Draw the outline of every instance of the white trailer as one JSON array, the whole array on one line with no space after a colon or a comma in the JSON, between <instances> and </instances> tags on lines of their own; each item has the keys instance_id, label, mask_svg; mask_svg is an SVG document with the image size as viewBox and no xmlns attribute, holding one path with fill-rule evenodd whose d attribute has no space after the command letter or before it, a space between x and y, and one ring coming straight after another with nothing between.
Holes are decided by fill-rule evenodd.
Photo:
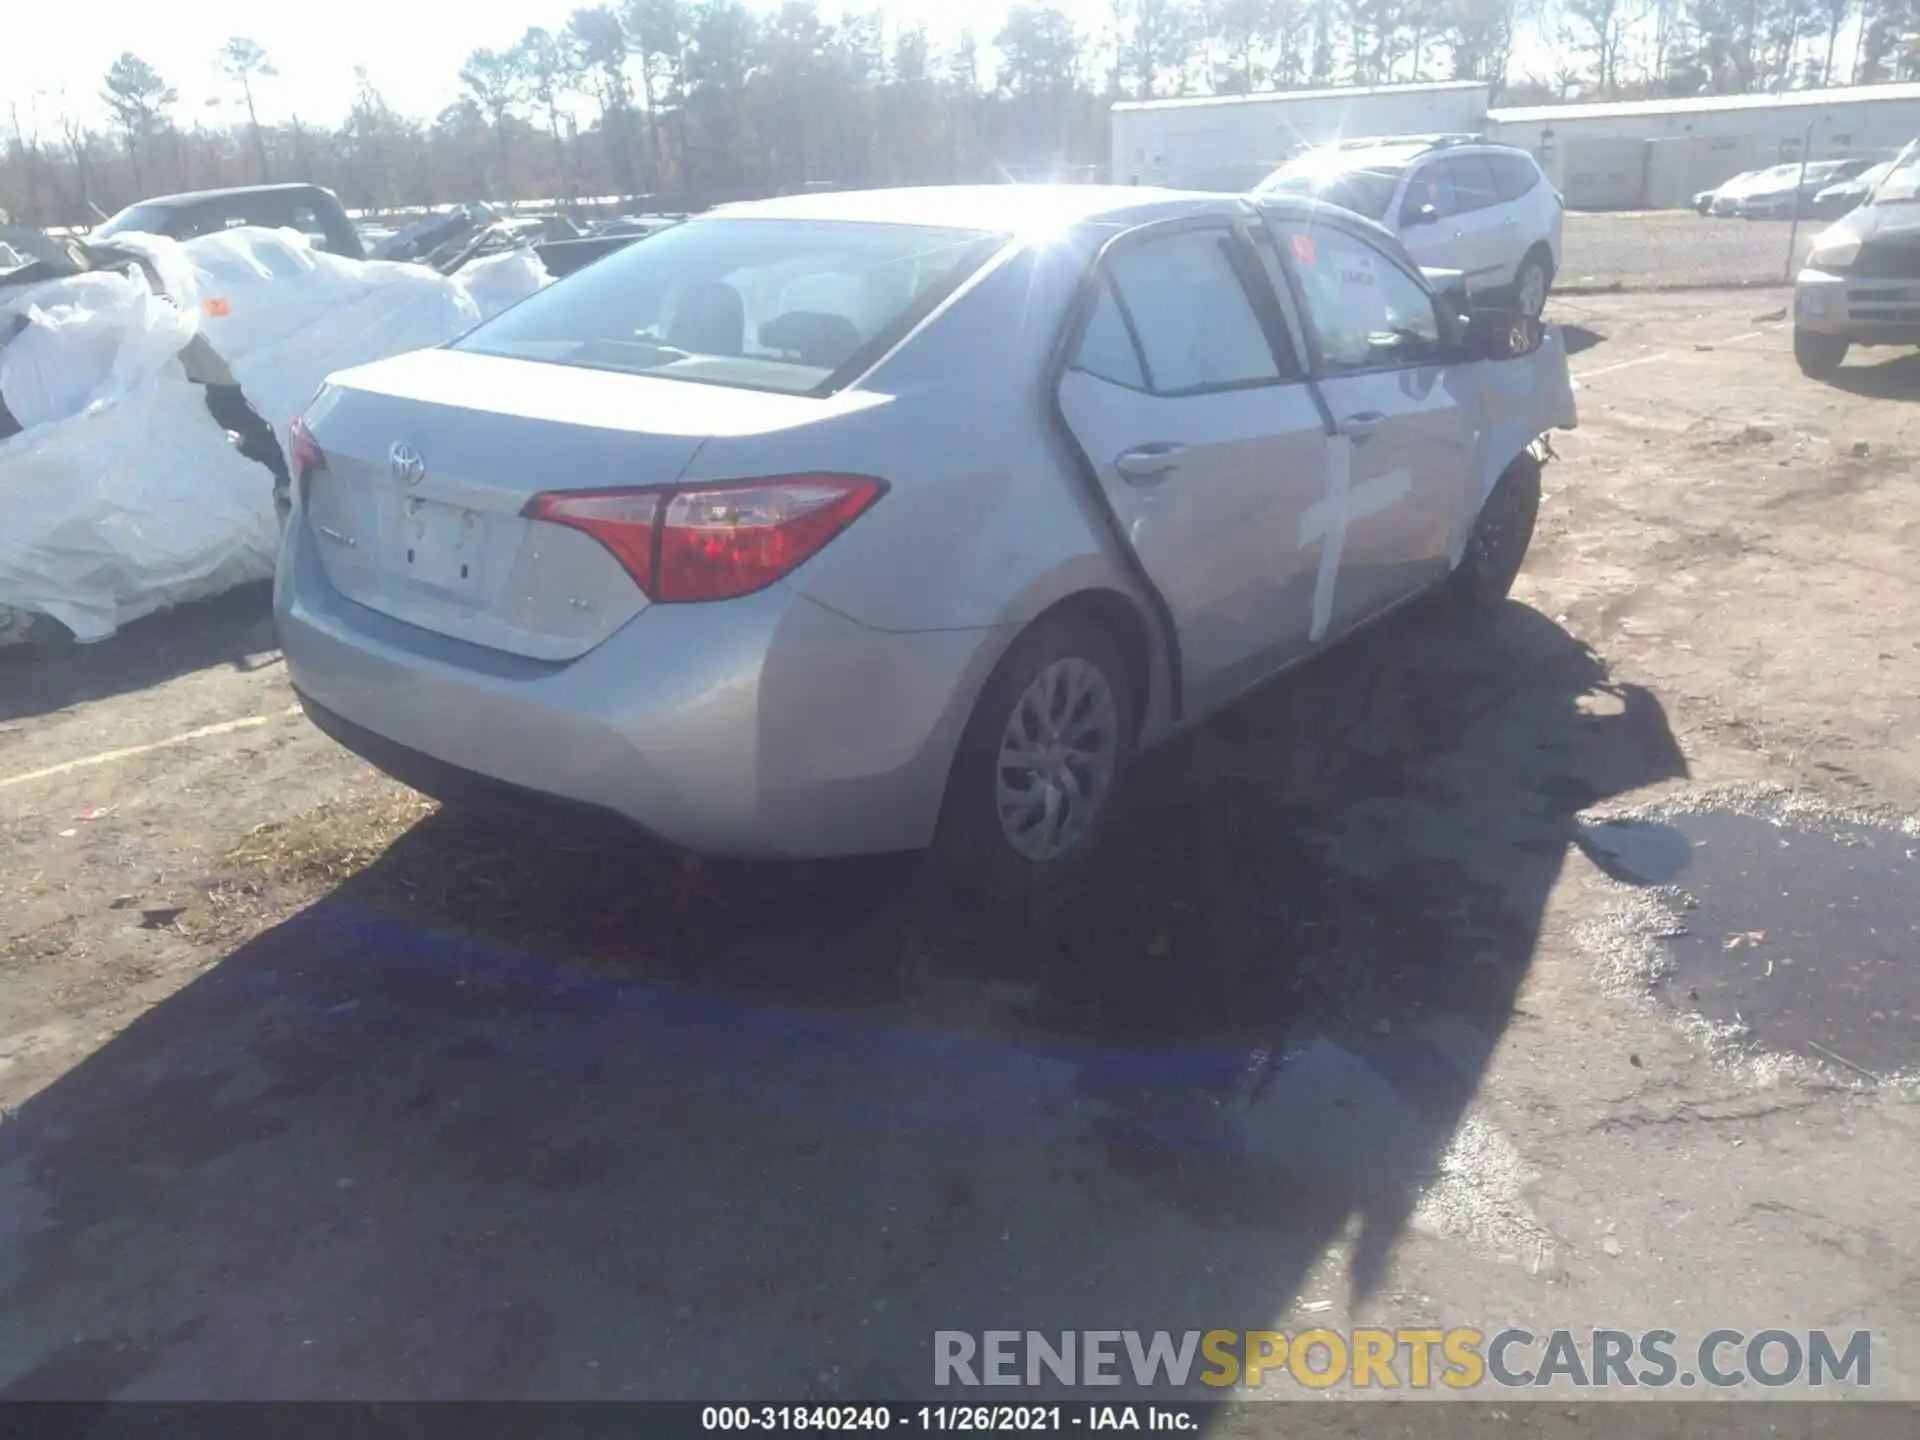
<instances>
[{"instance_id":1,"label":"white trailer","mask_svg":"<svg viewBox=\"0 0 1920 1440\"><path fill-rule=\"evenodd\" d=\"M1350 136L1476 132L1484 128L1492 89L1485 81L1452 81L1371 87L1354 86L1234 96L1194 97L1115 103L1111 112L1112 178L1115 183L1232 190L1247 189L1299 150Z\"/></svg>"}]
</instances>

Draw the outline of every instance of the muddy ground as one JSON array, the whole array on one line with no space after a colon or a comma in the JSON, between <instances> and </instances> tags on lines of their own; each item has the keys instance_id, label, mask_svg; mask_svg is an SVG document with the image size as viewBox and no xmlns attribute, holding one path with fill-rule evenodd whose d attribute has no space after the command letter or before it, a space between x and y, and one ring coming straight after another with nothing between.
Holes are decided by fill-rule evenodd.
<instances>
[{"instance_id":1,"label":"muddy ground","mask_svg":"<svg viewBox=\"0 0 1920 1440\"><path fill-rule=\"evenodd\" d=\"M1359 1324L1873 1330L1873 1394L1920 1397L1920 1123L1914 893L1920 718L1920 361L1867 359L1820 386L1793 369L1775 292L1566 299L1584 424L1560 440L1535 549L1514 603L1484 623L1410 612L1153 757L1098 874L1056 915L962 914L928 892L912 858L684 873L637 851L535 845L444 817L333 747L296 715L258 594L143 622L102 647L0 673L0 1395L912 1397L929 1394L935 1328L1248 1328Z\"/></svg>"}]
</instances>

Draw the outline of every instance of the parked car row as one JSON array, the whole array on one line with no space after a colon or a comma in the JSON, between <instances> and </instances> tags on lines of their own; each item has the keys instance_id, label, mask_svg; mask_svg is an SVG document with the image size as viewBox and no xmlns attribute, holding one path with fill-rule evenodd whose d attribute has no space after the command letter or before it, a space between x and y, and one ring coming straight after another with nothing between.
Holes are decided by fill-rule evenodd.
<instances>
[{"instance_id":1,"label":"parked car row","mask_svg":"<svg viewBox=\"0 0 1920 1440\"><path fill-rule=\"evenodd\" d=\"M1694 195L1693 208L1703 215L1757 219L1803 218L1841 215L1864 199L1867 191L1861 183L1876 166L1869 159L1845 159L1781 164L1736 175L1719 186Z\"/></svg>"},{"instance_id":2,"label":"parked car row","mask_svg":"<svg viewBox=\"0 0 1920 1440\"><path fill-rule=\"evenodd\" d=\"M289 183L226 188L152 197L127 207L100 225L91 238L105 241L121 233L144 232L182 240L244 226L293 229L306 235L314 248L350 259L412 261L452 274L476 259L516 248L532 248L550 275L560 276L685 218L677 215L627 216L585 227L558 213L517 215L485 203L454 206L397 229L372 225L355 226L333 191L313 184Z\"/></svg>"}]
</instances>

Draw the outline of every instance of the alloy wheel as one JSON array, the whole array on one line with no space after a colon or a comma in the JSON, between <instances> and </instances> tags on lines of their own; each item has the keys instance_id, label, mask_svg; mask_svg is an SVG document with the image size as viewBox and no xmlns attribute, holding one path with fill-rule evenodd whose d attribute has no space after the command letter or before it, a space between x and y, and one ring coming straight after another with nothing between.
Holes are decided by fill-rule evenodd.
<instances>
[{"instance_id":1,"label":"alloy wheel","mask_svg":"<svg viewBox=\"0 0 1920 1440\"><path fill-rule=\"evenodd\" d=\"M995 770L996 808L1003 834L1010 846L1029 861L1044 862L1059 858L1079 844L1091 828L1110 790L1120 741L1119 710L1111 684L1098 666L1080 656L1054 660L1039 671L1016 703L1000 739Z\"/></svg>"}]
</instances>

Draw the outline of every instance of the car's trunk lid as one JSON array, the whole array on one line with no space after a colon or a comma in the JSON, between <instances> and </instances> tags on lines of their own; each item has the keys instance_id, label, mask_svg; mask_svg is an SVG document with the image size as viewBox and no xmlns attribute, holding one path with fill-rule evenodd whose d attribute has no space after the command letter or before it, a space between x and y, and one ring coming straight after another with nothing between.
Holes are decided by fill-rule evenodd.
<instances>
[{"instance_id":1,"label":"car's trunk lid","mask_svg":"<svg viewBox=\"0 0 1920 1440\"><path fill-rule=\"evenodd\" d=\"M646 608L648 599L611 553L582 532L521 517L526 502L538 492L669 484L679 477L708 437L784 429L846 407L827 401L449 350L423 351L337 375L307 417L327 464L307 482L306 507L328 579L346 597L399 620L470 642L534 658L560 661L583 654Z\"/></svg>"}]
</instances>

